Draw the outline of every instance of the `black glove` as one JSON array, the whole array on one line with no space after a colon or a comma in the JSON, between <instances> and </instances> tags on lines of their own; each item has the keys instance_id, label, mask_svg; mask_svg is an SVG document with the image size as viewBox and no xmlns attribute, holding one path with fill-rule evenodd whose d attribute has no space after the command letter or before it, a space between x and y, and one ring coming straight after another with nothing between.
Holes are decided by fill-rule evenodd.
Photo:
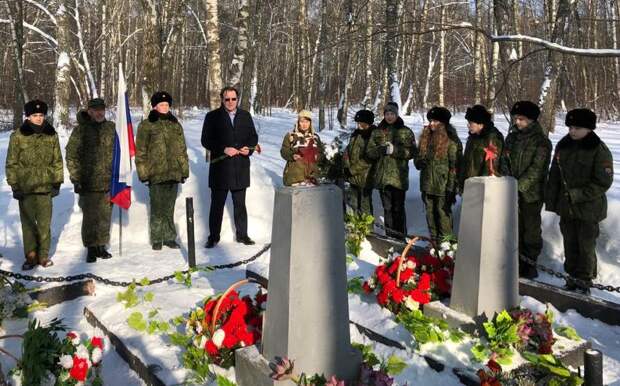
<instances>
[{"instance_id":1,"label":"black glove","mask_svg":"<svg viewBox=\"0 0 620 386\"><path fill-rule=\"evenodd\" d=\"M60 185L61 184L54 184L53 186L52 184L51 197L55 197L59 195Z\"/></svg>"},{"instance_id":2,"label":"black glove","mask_svg":"<svg viewBox=\"0 0 620 386\"><path fill-rule=\"evenodd\" d=\"M75 182L74 185L74 191L76 194L80 194L81 192L81 184L79 182Z\"/></svg>"},{"instance_id":3,"label":"black glove","mask_svg":"<svg viewBox=\"0 0 620 386\"><path fill-rule=\"evenodd\" d=\"M22 200L20 199L24 198L24 193L21 191L13 189L12 194L13 192L13 198L17 200Z\"/></svg>"}]
</instances>

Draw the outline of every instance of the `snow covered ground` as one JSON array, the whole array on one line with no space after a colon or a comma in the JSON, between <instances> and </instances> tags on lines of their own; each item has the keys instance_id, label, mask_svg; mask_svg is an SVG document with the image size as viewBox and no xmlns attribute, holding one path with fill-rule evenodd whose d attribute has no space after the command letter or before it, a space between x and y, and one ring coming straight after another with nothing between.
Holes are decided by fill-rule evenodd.
<instances>
[{"instance_id":1,"label":"snow covered ground","mask_svg":"<svg viewBox=\"0 0 620 386\"><path fill-rule=\"evenodd\" d=\"M210 193L208 187L208 165L204 160L204 149L199 145L204 111L194 110L185 113L184 125L190 162L190 178L180 190L175 215L180 240L186 241L185 212L185 197L194 197L198 264L218 264L236 261L251 256L270 241L274 189L282 184L283 161L278 153L285 132L291 129L295 121L295 115L287 110L274 109L272 116L258 116L255 120L263 152L252 157L252 185L248 191L249 234L258 244L250 247L235 243L232 221L232 205L229 201L224 217L221 243L213 251L202 248L208 234L208 217ZM115 280L126 280L159 277L187 267L187 251L184 246L180 252L167 249L157 252L151 250L148 235L148 191L134 174L132 208L123 214L123 255L119 256L118 210L114 209L111 248L114 258L94 264L86 264L80 235L81 214L67 174L60 194L54 201L51 254L56 265L47 269L37 268L32 274L52 276L90 272ZM616 172L614 184L608 193L609 203L608 217L602 224L597 250L599 255L599 282L620 286L620 242L614 235L620 227L620 123L601 123L597 131L613 152ZM613 327L585 318L574 312L556 313L557 318L574 326L583 337L590 340L607 355L605 362L605 383L620 386L620 327ZM12 197L1 166L0 174L0 253L5 256L0 261L0 268L19 272L23 260L18 205ZM157 299L182 299L175 309L184 309L216 291L220 291L243 275L244 266L232 270L197 275L191 290L186 293L180 283L162 284L152 287ZM118 289L97 284L97 297L82 298L35 312L34 317L46 321L61 316L69 328L90 334L95 332L82 316L82 307L95 301L104 303L108 298L111 304ZM350 296L351 318L363 320L365 325L399 341L407 340L406 331L392 323L388 313L356 296ZM410 384L423 377L425 384L457 385L459 381L448 371L438 374L429 368L421 357L403 351L396 353L411 364L397 379L401 384L408 380ZM546 242L540 262L562 272L562 242L556 215L545 213L543 219L543 236ZM409 234L427 234L418 182L418 173L412 165L406 205ZM113 350L109 350L104 359L104 379L107 384L137 385L142 383ZM377 258L366 244L362 259L349 266L349 276L370 275ZM405 117L405 121L419 137L423 122L423 114ZM467 136L466 122L461 113L452 120L463 142ZM0 162L4 164L10 133L0 133ZM2 327L8 332L19 332L25 328L24 321L7 321ZM593 295L620 303L620 295L593 290ZM568 131L559 123L551 138L554 144ZM0 345L18 355L18 342L4 340ZM269 253L252 265L257 270L266 270ZM506 134L507 124L503 116L498 115L495 123ZM523 304L535 308L544 307L532 298L523 298ZM15 365L6 357L0 355L0 362L5 370ZM338 132L325 131L319 134L328 143ZM353 341L366 342L366 338L352 328ZM539 280L561 285L559 280L543 274ZM395 350L375 344L377 353L387 354ZM380 215L380 201L375 193L376 216ZM122 333L124 320L119 318L118 331ZM61 139L63 150L68 138L65 134ZM169 294L178 292L178 297Z\"/></svg>"}]
</instances>

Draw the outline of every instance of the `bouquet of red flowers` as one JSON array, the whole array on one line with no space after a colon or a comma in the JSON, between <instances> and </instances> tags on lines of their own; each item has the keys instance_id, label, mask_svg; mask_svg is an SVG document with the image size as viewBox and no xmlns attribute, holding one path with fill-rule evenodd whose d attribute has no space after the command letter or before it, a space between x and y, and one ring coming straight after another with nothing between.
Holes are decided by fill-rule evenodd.
<instances>
[{"instance_id":1,"label":"bouquet of red flowers","mask_svg":"<svg viewBox=\"0 0 620 386\"><path fill-rule=\"evenodd\" d=\"M247 296L241 297L237 291L229 290L221 297L213 297L206 300L204 307L192 311L186 325L186 333L192 335L193 344L197 347L202 348L211 362L228 369L234 365L234 351L238 348L253 345L260 341L262 334L262 314L267 295L259 292L253 297Z\"/></svg>"},{"instance_id":2,"label":"bouquet of red flowers","mask_svg":"<svg viewBox=\"0 0 620 386\"><path fill-rule=\"evenodd\" d=\"M376 292L378 304L395 313L401 312L403 305L406 309L413 310L418 309L420 305L428 303L432 300L442 298L450 295L452 278L454 270L454 258L445 253L439 254L434 252L435 250L414 253L410 255L406 254L407 248L405 252L406 257L398 256L378 266L373 276L363 284L364 291L368 294Z\"/></svg>"}]
</instances>

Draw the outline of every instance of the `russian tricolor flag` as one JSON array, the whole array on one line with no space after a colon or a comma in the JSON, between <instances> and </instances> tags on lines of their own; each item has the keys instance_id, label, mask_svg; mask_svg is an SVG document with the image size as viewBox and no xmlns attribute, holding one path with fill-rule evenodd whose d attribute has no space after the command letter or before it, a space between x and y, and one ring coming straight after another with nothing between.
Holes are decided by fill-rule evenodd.
<instances>
[{"instance_id":1,"label":"russian tricolor flag","mask_svg":"<svg viewBox=\"0 0 620 386\"><path fill-rule=\"evenodd\" d=\"M135 145L131 118L128 100L126 84L122 68L122 64L119 64L119 76L117 105L116 124L116 136L113 154L112 173L110 201L120 207L126 209L130 208L131 202L131 191L130 182L132 171L131 158L135 156Z\"/></svg>"}]
</instances>

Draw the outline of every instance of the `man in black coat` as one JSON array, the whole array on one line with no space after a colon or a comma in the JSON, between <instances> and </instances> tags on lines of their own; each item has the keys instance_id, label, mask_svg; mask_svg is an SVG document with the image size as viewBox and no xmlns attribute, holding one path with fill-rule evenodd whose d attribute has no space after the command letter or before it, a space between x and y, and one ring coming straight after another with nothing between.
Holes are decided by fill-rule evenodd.
<instances>
[{"instance_id":1,"label":"man in black coat","mask_svg":"<svg viewBox=\"0 0 620 386\"><path fill-rule=\"evenodd\" d=\"M211 202L209 218L210 235L205 247L212 248L219 242L222 218L228 191L231 192L234 208L234 218L237 242L252 246L255 242L247 236L247 213L245 203L246 190L250 185L250 157L259 141L250 112L238 108L238 91L232 87L225 87L220 94L222 104L221 107L208 113L204 120L201 143L210 153L209 187L211 188Z\"/></svg>"}]
</instances>

